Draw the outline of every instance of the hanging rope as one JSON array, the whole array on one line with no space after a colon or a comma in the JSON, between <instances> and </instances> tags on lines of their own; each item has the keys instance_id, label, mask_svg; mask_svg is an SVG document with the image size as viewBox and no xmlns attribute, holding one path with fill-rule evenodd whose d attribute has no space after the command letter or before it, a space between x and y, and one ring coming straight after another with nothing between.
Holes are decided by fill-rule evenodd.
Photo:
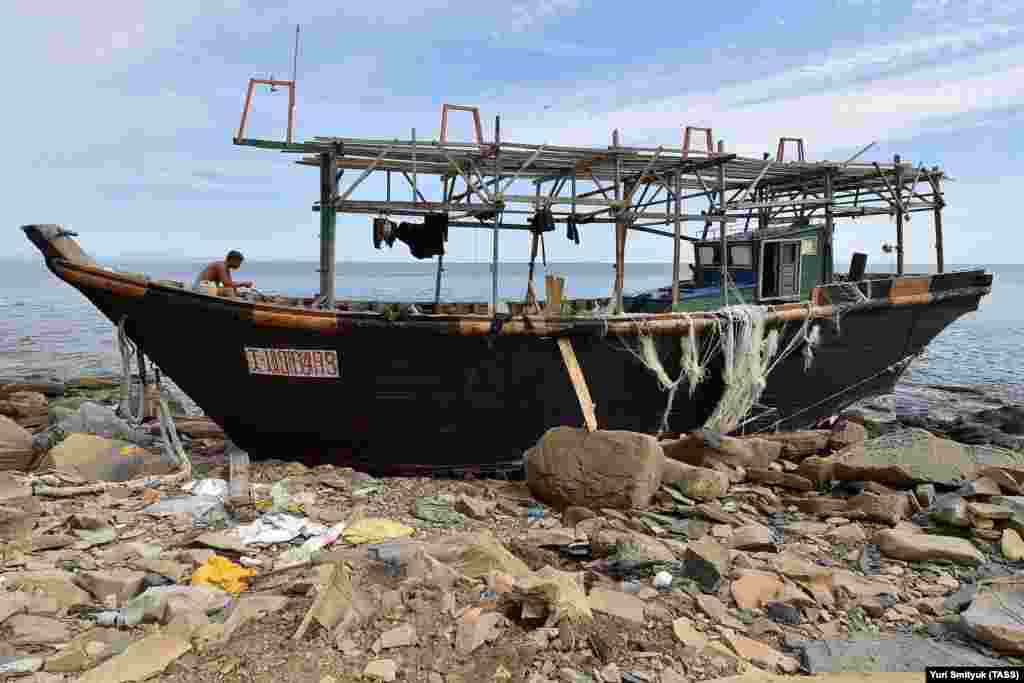
<instances>
[{"instance_id":1,"label":"hanging rope","mask_svg":"<svg viewBox=\"0 0 1024 683\"><path fill-rule=\"evenodd\" d=\"M125 330L126 315L120 319L118 326L118 340L122 363L121 399L118 412L131 426L138 426L142 421L144 414L145 386L141 384L136 407L132 410L131 399L131 386L132 382L131 363L133 357L137 359L140 381L141 383L143 378L143 358L137 347L129 338Z\"/></svg>"}]
</instances>

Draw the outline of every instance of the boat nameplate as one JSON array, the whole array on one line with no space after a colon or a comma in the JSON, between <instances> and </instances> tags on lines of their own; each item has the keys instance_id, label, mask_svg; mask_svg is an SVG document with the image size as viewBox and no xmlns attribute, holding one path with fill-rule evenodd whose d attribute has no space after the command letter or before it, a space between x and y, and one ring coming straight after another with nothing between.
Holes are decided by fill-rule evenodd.
<instances>
[{"instance_id":1,"label":"boat nameplate","mask_svg":"<svg viewBox=\"0 0 1024 683\"><path fill-rule=\"evenodd\" d=\"M277 349L244 347L249 373L253 375L265 375L294 377L339 378L340 365L336 350L284 349Z\"/></svg>"}]
</instances>

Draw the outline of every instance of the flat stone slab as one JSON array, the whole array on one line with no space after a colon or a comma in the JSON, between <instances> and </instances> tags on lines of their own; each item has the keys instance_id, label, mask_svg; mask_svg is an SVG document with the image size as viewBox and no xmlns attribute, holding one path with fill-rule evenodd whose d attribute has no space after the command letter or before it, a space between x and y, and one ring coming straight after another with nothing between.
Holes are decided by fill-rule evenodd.
<instances>
[{"instance_id":1,"label":"flat stone slab","mask_svg":"<svg viewBox=\"0 0 1024 683\"><path fill-rule=\"evenodd\" d=\"M904 487L922 483L933 483L948 486L958 486L974 478L983 470L990 467L1003 467L1024 469L1024 455L1000 448L968 445L937 437L922 429L911 428L895 431L863 443L854 445L841 452L836 460L833 475L837 480L856 481L873 481L897 487Z\"/></svg>"},{"instance_id":2,"label":"flat stone slab","mask_svg":"<svg viewBox=\"0 0 1024 683\"><path fill-rule=\"evenodd\" d=\"M926 667L953 666L1006 666L1004 661L983 656L970 648L947 641L939 642L925 638L908 636L888 638L871 638L844 640L802 641L787 644L799 651L803 665L811 674L848 672L853 673L911 672L923 672Z\"/></svg>"}]
</instances>

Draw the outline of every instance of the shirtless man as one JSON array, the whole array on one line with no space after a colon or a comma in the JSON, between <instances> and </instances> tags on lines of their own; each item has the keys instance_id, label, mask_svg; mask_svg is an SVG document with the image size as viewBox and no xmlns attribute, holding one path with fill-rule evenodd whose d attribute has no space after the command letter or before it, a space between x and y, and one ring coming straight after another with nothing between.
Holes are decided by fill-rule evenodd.
<instances>
[{"instance_id":1,"label":"shirtless man","mask_svg":"<svg viewBox=\"0 0 1024 683\"><path fill-rule=\"evenodd\" d=\"M199 283L205 281L219 283L226 288L253 287L253 282L234 282L231 277L230 270L238 269L244 260L242 253L232 249L227 255L224 261L210 262L199 274L193 284L193 290L198 289Z\"/></svg>"}]
</instances>

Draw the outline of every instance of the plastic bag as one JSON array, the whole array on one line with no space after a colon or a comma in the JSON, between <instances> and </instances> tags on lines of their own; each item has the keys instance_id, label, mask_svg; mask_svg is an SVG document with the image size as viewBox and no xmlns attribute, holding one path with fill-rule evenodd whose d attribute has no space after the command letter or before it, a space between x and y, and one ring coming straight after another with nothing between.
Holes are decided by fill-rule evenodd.
<instances>
[{"instance_id":1,"label":"plastic bag","mask_svg":"<svg viewBox=\"0 0 1024 683\"><path fill-rule=\"evenodd\" d=\"M222 499L226 497L228 492L228 482L222 479L204 479L196 482L190 490L193 496L207 496L220 498Z\"/></svg>"},{"instance_id":2,"label":"plastic bag","mask_svg":"<svg viewBox=\"0 0 1024 683\"><path fill-rule=\"evenodd\" d=\"M384 541L411 536L414 532L414 529L405 525L391 520L379 518L365 518L355 522L344 530L342 534L344 540L348 543L355 545L370 543L383 543Z\"/></svg>"},{"instance_id":3,"label":"plastic bag","mask_svg":"<svg viewBox=\"0 0 1024 683\"><path fill-rule=\"evenodd\" d=\"M198 521L210 523L228 518L222 499L214 496L195 495L191 496L163 499L144 509L142 513L158 516L166 516L188 514Z\"/></svg>"},{"instance_id":4,"label":"plastic bag","mask_svg":"<svg viewBox=\"0 0 1024 683\"><path fill-rule=\"evenodd\" d=\"M206 563L200 567L192 574L191 586L213 586L221 589L231 594L236 595L248 589L248 583L244 580L256 575L257 571L242 567L219 555L214 555L208 559Z\"/></svg>"},{"instance_id":5,"label":"plastic bag","mask_svg":"<svg viewBox=\"0 0 1024 683\"><path fill-rule=\"evenodd\" d=\"M112 409L92 402L86 402L81 405L77 412L60 422L59 426L67 433L79 433L90 434L106 438L125 441L146 447L151 446L156 439L143 430L134 428L125 421L116 415Z\"/></svg>"}]
</instances>

